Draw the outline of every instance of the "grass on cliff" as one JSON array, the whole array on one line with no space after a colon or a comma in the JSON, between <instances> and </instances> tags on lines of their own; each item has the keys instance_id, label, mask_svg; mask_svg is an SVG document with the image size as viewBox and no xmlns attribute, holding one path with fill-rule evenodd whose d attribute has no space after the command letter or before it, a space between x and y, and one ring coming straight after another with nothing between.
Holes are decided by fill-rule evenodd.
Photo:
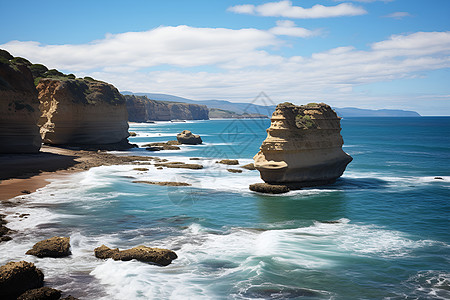
<instances>
[{"instance_id":1,"label":"grass on cliff","mask_svg":"<svg viewBox=\"0 0 450 300\"><path fill-rule=\"evenodd\" d=\"M306 115L300 115L300 114L296 116L296 126L299 128L309 129L313 129L317 128L317 125L311 117L312 116Z\"/></svg>"}]
</instances>

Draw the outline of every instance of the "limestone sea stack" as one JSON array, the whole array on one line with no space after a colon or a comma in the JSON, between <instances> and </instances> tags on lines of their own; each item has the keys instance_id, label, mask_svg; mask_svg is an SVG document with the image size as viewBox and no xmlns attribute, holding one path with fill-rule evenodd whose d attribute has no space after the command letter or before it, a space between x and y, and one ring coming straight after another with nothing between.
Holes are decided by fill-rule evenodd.
<instances>
[{"instance_id":1,"label":"limestone sea stack","mask_svg":"<svg viewBox=\"0 0 450 300\"><path fill-rule=\"evenodd\" d=\"M105 145L112 149L129 148L128 139L128 117L125 99L113 85L87 77L83 79L65 75L61 73L61 76L53 76L49 78L41 78L37 86L42 114L39 124L42 137L44 143L56 145L98 145Z\"/></svg>"},{"instance_id":2,"label":"limestone sea stack","mask_svg":"<svg viewBox=\"0 0 450 300\"><path fill-rule=\"evenodd\" d=\"M340 119L328 104L320 103L315 103L299 106L286 102L278 105L272 116L270 126L267 130L267 137L263 142L258 153L254 156L255 166L264 181L270 184L284 184L297 187L322 185L332 183L342 175L347 165L352 161L352 157L342 151L343 139L341 135Z\"/></svg>"},{"instance_id":3,"label":"limestone sea stack","mask_svg":"<svg viewBox=\"0 0 450 300\"><path fill-rule=\"evenodd\" d=\"M41 146L41 139L37 125L40 114L37 93L34 84L32 74L28 66L32 64L25 59L11 56L7 51L0 49L0 153L34 153L38 152Z\"/></svg>"}]
</instances>

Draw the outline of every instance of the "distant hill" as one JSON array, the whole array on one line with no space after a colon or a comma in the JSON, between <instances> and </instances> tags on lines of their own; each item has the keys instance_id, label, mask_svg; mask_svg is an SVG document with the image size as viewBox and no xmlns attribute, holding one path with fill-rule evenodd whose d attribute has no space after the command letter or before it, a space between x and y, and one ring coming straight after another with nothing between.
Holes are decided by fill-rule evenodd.
<instances>
[{"instance_id":1,"label":"distant hill","mask_svg":"<svg viewBox=\"0 0 450 300\"><path fill-rule=\"evenodd\" d=\"M225 115L225 113L220 111L226 111L240 115L245 113L250 114L258 114L271 116L276 106L265 106L248 103L238 103L222 100L194 100L171 95L156 93L134 93L125 91L121 93L127 95L146 96L151 99L161 101L179 102L205 105L210 109L219 109L214 112ZM387 109L374 110L349 107L343 108L333 108L339 116L344 117L420 117L420 114L414 111L397 110Z\"/></svg>"},{"instance_id":2,"label":"distant hill","mask_svg":"<svg viewBox=\"0 0 450 300\"><path fill-rule=\"evenodd\" d=\"M344 108L333 108L339 116L344 117L420 117L420 114L414 111L397 110L387 109L374 110L366 109L362 109L350 107Z\"/></svg>"}]
</instances>

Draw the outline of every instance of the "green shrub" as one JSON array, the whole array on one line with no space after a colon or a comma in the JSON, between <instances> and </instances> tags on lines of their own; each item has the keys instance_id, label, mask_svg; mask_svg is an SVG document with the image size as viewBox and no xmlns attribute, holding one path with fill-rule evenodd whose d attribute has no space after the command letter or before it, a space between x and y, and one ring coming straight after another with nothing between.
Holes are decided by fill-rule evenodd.
<instances>
[{"instance_id":1,"label":"green shrub","mask_svg":"<svg viewBox=\"0 0 450 300\"><path fill-rule=\"evenodd\" d=\"M32 64L30 67L30 69L34 78L40 77L44 76L44 75L48 70L49 69L45 66L41 64Z\"/></svg>"},{"instance_id":2,"label":"green shrub","mask_svg":"<svg viewBox=\"0 0 450 300\"><path fill-rule=\"evenodd\" d=\"M31 62L24 58L20 57L16 57L10 60L13 63L19 65L17 64L27 65L25 66L30 66L32 65Z\"/></svg>"},{"instance_id":3,"label":"green shrub","mask_svg":"<svg viewBox=\"0 0 450 300\"><path fill-rule=\"evenodd\" d=\"M300 115L300 114L296 116L296 125L298 128L302 128L309 129L317 128L317 126L313 119L308 115Z\"/></svg>"}]
</instances>

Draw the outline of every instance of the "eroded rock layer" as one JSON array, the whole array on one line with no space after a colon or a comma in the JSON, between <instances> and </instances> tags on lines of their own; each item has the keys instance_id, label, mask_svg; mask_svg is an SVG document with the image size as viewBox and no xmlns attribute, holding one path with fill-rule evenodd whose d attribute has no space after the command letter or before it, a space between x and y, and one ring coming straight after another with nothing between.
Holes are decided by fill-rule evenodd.
<instances>
[{"instance_id":1,"label":"eroded rock layer","mask_svg":"<svg viewBox=\"0 0 450 300\"><path fill-rule=\"evenodd\" d=\"M278 105L271 119L271 125L267 130L268 136L263 142L258 153L254 156L255 166L264 181L271 184L279 184L294 183L298 186L311 186L332 183L342 175L347 165L352 161L351 157L342 150L343 139L340 133L340 119L330 107L323 103L311 103L307 105L297 106L290 103L283 103Z\"/></svg>"},{"instance_id":2,"label":"eroded rock layer","mask_svg":"<svg viewBox=\"0 0 450 300\"><path fill-rule=\"evenodd\" d=\"M8 52L0 49L0 153L34 153L39 151L41 144L41 139L37 123L40 115L39 108L39 103L36 90L33 81L33 76L28 66L29 62L24 59L12 57Z\"/></svg>"},{"instance_id":3,"label":"eroded rock layer","mask_svg":"<svg viewBox=\"0 0 450 300\"><path fill-rule=\"evenodd\" d=\"M40 130L44 143L59 145L100 145L117 144L128 145L128 117L125 100L115 87L104 82L96 81L90 78L84 79L79 78L75 79L65 77L60 79L56 78L42 78L37 86L42 114L39 124L41 128Z\"/></svg>"},{"instance_id":4,"label":"eroded rock layer","mask_svg":"<svg viewBox=\"0 0 450 300\"><path fill-rule=\"evenodd\" d=\"M125 95L129 117L129 121L135 122L158 121L183 120L208 120L209 109L204 105L173 102L157 101L149 99L145 96Z\"/></svg>"}]
</instances>

